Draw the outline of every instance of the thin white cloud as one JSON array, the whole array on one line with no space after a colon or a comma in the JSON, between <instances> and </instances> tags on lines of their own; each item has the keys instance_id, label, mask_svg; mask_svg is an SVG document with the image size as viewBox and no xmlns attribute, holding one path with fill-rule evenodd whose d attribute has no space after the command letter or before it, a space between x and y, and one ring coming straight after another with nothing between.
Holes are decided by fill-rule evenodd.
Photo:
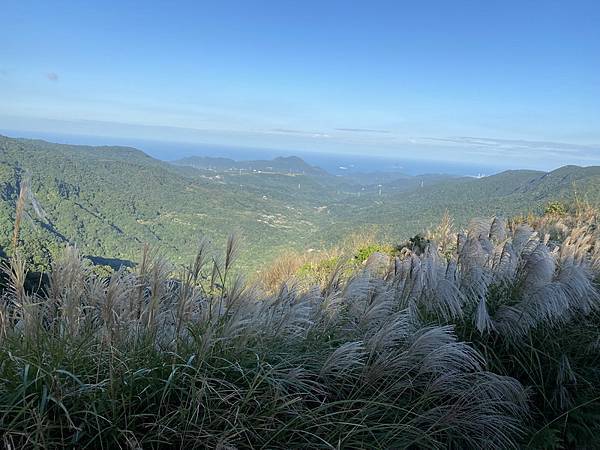
<instances>
[{"instance_id":1,"label":"thin white cloud","mask_svg":"<svg viewBox=\"0 0 600 450\"><path fill-rule=\"evenodd\" d=\"M352 132L363 133L376 133L387 134L391 132L389 130L379 129L357 128L335 128L336 131Z\"/></svg>"},{"instance_id":2,"label":"thin white cloud","mask_svg":"<svg viewBox=\"0 0 600 450\"><path fill-rule=\"evenodd\" d=\"M291 135L310 136L316 138L329 138L330 136L329 134L320 132L312 131L301 130L281 128L273 128L266 133L271 134L287 134Z\"/></svg>"},{"instance_id":3,"label":"thin white cloud","mask_svg":"<svg viewBox=\"0 0 600 450\"><path fill-rule=\"evenodd\" d=\"M527 152L528 157L563 157L568 154L571 157L576 157L596 160L600 160L600 145L587 145L559 142L488 138L482 137L458 136L460 137L437 138L431 137L419 138L432 143L451 145L455 147L460 147L472 154L484 155L491 156L498 155L511 156L509 155L522 156Z\"/></svg>"}]
</instances>

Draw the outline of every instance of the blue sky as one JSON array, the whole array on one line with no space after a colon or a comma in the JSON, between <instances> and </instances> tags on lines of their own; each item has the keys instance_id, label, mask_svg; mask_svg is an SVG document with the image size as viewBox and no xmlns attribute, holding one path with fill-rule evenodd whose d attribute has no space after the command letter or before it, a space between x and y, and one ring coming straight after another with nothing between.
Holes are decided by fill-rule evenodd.
<instances>
[{"instance_id":1,"label":"blue sky","mask_svg":"<svg viewBox=\"0 0 600 450\"><path fill-rule=\"evenodd\" d=\"M0 129L33 132L49 132L325 152L367 153L397 157L488 163L502 161L511 166L548 168L568 163L600 164L600 2L596 1L306 1L211 1L148 2L29 1L10 1L3 4L0 32Z\"/></svg>"}]
</instances>

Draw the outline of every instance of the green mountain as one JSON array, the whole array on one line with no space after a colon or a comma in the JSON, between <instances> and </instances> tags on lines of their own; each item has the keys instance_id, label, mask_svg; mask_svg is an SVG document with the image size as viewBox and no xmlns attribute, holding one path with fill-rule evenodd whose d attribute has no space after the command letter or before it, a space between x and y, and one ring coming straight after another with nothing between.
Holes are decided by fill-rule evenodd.
<instances>
[{"instance_id":1,"label":"green mountain","mask_svg":"<svg viewBox=\"0 0 600 450\"><path fill-rule=\"evenodd\" d=\"M491 176L478 179L474 178L460 178L444 181L418 189L381 197L368 204L357 204L350 208L346 205L341 205L331 212L343 223L348 221L365 226L377 227L389 239L395 236L411 236L438 222L441 214L447 210L459 225L465 225L472 217L511 216L531 212L540 214L550 201L561 201L568 204L577 196L596 205L600 204L600 167L565 166L550 172L523 170L510 170ZM336 234L336 226L323 232L330 237Z\"/></svg>"},{"instance_id":2,"label":"green mountain","mask_svg":"<svg viewBox=\"0 0 600 450\"><path fill-rule=\"evenodd\" d=\"M229 231L240 230L243 236L246 262L259 259L251 254L258 250L262 258L286 242L291 246L305 242L318 228L313 218L319 214L313 208L307 207L302 199L296 201L292 186L297 186L296 177L290 185L291 176L270 175L261 189L243 180L254 177L249 174L230 183L212 172L209 176L194 169L180 168L154 159L135 149L118 147L94 147L63 145L34 140L14 139L2 137L0 141L0 219L1 227L0 246L7 247L10 241L15 205L20 183L30 179L32 207L27 208L28 215L22 235L24 243L41 242L52 248L66 241L77 243L85 254L95 257L129 259L138 254L144 242L159 246L169 257L181 262L193 253L200 234L204 233L215 240L217 244L222 243ZM318 192L319 188L309 181L301 192Z\"/></svg>"},{"instance_id":3,"label":"green mountain","mask_svg":"<svg viewBox=\"0 0 600 450\"><path fill-rule=\"evenodd\" d=\"M510 215L531 211L538 212L551 200L568 200L577 192L597 202L600 189L600 167L565 167L549 173L530 171L511 171L480 179L434 176L412 177L400 175L382 185L376 177L370 185L367 179L331 176L317 168L310 172L272 171L206 170L159 161L136 149L123 147L97 147L56 144L43 141L0 137L0 248L9 249L13 229L15 205L21 184L25 181L31 186L20 238L32 261L41 266L58 247L67 242L77 243L83 253L97 262L117 266L135 259L144 243L156 246L176 263L188 260L193 254L200 235L205 235L221 246L230 231L239 231L242 239L241 267L256 268L284 249L305 249L331 246L355 230L372 228L391 241L404 239L435 224L447 209L458 224L463 224L473 216ZM300 159L279 158L269 162L275 168L275 161L301 167Z\"/></svg>"},{"instance_id":4,"label":"green mountain","mask_svg":"<svg viewBox=\"0 0 600 450\"><path fill-rule=\"evenodd\" d=\"M219 157L210 157L192 156L173 161L173 164L194 167L194 168L217 171L243 171L258 172L256 171L289 174L326 175L325 171L319 168L310 165L300 158L295 156L283 157L277 157L271 160L255 160L237 161L232 159Z\"/></svg>"}]
</instances>

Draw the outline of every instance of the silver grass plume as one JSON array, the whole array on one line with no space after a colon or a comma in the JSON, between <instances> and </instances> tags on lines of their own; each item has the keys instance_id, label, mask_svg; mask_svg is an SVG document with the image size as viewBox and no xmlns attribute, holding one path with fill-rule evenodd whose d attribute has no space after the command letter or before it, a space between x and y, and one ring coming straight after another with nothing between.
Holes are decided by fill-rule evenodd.
<instances>
[{"instance_id":1,"label":"silver grass plume","mask_svg":"<svg viewBox=\"0 0 600 450\"><path fill-rule=\"evenodd\" d=\"M82 258L77 248L73 246L66 246L59 258L52 262L52 268L49 280L49 297L46 306L46 317L49 322L60 329L60 333L76 334L83 320L83 313L86 302L86 290L88 279L90 275L90 264Z\"/></svg>"}]
</instances>

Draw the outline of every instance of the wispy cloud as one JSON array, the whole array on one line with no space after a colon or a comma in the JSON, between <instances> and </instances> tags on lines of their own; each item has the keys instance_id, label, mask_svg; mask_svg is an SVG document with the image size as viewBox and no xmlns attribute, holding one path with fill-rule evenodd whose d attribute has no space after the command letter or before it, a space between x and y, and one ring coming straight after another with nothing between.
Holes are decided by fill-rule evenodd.
<instances>
[{"instance_id":1,"label":"wispy cloud","mask_svg":"<svg viewBox=\"0 0 600 450\"><path fill-rule=\"evenodd\" d=\"M273 128L268 131L268 133L285 134L295 135L308 136L320 138L329 138L330 136L329 134L321 132L304 130L291 129L281 128Z\"/></svg>"},{"instance_id":2,"label":"wispy cloud","mask_svg":"<svg viewBox=\"0 0 600 450\"><path fill-rule=\"evenodd\" d=\"M357 128L335 128L336 131L354 132L361 133L378 133L387 134L391 132L389 130L377 129Z\"/></svg>"},{"instance_id":3,"label":"wispy cloud","mask_svg":"<svg viewBox=\"0 0 600 450\"><path fill-rule=\"evenodd\" d=\"M49 81L56 82L59 80L59 76L57 73L53 72L49 72L45 74L46 77Z\"/></svg>"},{"instance_id":4,"label":"wispy cloud","mask_svg":"<svg viewBox=\"0 0 600 450\"><path fill-rule=\"evenodd\" d=\"M600 160L600 145L595 146L560 142L519 140L515 139L503 139L479 137L460 136L443 138L426 137L418 139L433 143L444 144L461 147L471 154L491 156L517 156L540 157L548 156L555 157L563 157L568 154L571 157L590 158L596 160Z\"/></svg>"}]
</instances>

